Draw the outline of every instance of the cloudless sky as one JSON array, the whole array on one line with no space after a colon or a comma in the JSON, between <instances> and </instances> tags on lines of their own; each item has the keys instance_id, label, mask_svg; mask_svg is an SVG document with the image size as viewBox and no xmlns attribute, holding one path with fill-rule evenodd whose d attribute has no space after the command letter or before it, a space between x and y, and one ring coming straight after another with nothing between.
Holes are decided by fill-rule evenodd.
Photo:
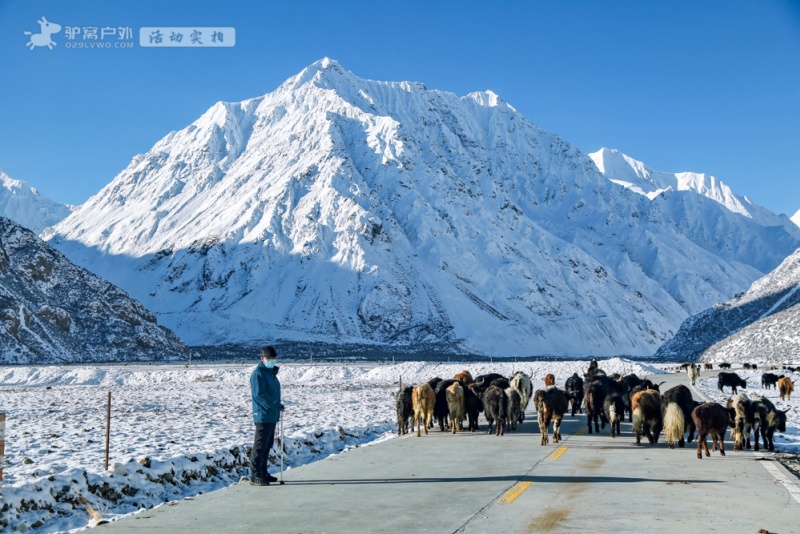
<instances>
[{"instance_id":1,"label":"cloudless sky","mask_svg":"<svg viewBox=\"0 0 800 534\"><path fill-rule=\"evenodd\" d=\"M259 2L167 0L0 0L0 170L26 181L57 202L82 204L127 166L132 157L147 150L170 131L186 127L217 101L237 101L265 94L316 60L328 56L360 77L390 81L409 80L461 95L491 88L536 125L556 133L588 153L605 146L618 149L657 170L706 172L726 182L734 191L778 213L794 214L800 207L800 0L643 0L392 1L267 1ZM25 31L38 32L41 16L64 27L131 27L133 49L70 49L64 29L53 37L57 47L28 49ZM235 27L235 47L157 49L138 46L140 26Z\"/></svg>"}]
</instances>

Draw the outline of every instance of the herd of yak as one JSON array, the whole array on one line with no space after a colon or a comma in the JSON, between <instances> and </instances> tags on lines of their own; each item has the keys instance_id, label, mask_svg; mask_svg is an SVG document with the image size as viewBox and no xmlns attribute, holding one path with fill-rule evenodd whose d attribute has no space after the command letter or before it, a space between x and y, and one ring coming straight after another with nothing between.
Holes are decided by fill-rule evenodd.
<instances>
[{"instance_id":1,"label":"herd of yak","mask_svg":"<svg viewBox=\"0 0 800 534\"><path fill-rule=\"evenodd\" d=\"M715 402L701 403L694 401L688 386L678 385L660 393L660 385L631 373L625 376L605 374L594 358L582 378L577 372L566 380L564 389L557 388L553 374L545 376L545 388L533 391L531 378L523 372L515 372L510 378L493 372L473 378L466 369L451 379L434 378L417 386L400 387L396 397L398 434L406 434L410 430L420 436L437 422L442 432L448 429L455 433L463 430L463 421L467 421L468 431L478 431L478 413L483 412L489 426L488 433L503 436L507 425L511 431L524 421L525 411L531 399L537 413L542 445L549 445L549 424L553 422L553 443L559 443L561 420L569 409L573 417L585 407L589 435L609 425L612 438L620 434L620 422L627 414L639 447L643 432L651 444L656 444L662 430L670 448L685 446L684 434L688 432L689 443L697 432L697 457L702 460L702 451L710 456L706 437L711 436L714 450L718 448L724 456L724 435L730 426L735 450L751 447L750 434L754 433L755 451L759 450L759 432L765 448L773 452L773 433L786 431L786 411L778 410L770 400L762 396L739 394L736 387L746 387L746 383L735 373L720 372L718 382L719 389L729 385L733 394L725 406ZM793 382L786 377L763 373L762 386L777 385L781 391L781 399L793 389ZM693 385L700 371L699 366L686 364Z\"/></svg>"}]
</instances>

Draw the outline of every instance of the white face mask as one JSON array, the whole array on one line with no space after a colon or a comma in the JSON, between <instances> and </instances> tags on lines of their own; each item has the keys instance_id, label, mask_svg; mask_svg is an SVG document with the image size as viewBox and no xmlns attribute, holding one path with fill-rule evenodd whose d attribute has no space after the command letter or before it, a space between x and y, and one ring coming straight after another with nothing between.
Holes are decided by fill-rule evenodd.
<instances>
[{"instance_id":1,"label":"white face mask","mask_svg":"<svg viewBox=\"0 0 800 534\"><path fill-rule=\"evenodd\" d=\"M276 364L276 359L265 359L261 361L263 361L265 366L269 369L274 368Z\"/></svg>"}]
</instances>

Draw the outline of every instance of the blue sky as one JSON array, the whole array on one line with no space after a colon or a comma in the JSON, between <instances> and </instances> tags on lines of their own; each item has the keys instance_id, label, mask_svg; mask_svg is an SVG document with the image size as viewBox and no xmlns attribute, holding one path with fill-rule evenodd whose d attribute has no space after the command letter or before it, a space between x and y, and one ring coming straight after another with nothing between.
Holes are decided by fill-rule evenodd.
<instances>
[{"instance_id":1,"label":"blue sky","mask_svg":"<svg viewBox=\"0 0 800 534\"><path fill-rule=\"evenodd\" d=\"M46 195L60 202L80 204L105 185L137 154L144 152L170 131L184 128L218 100L235 101L265 94L315 60L328 56L363 78L420 81L428 87L464 94L477 90L493 89L539 127L557 133L588 153L604 146L621 150L657 170L705 172L717 176L737 192L779 213L794 214L800 207L800 2L785 0L624 1L564 0L497 2L446 1L362 2L313 1L209 2L174 0L0 0L0 167L12 176L29 182ZM64 27L132 27L133 49L69 49L65 29L52 37L57 47L28 49L24 31L38 32L41 16ZM191 49L155 49L138 47L138 28L145 26L235 27L235 47Z\"/></svg>"}]
</instances>

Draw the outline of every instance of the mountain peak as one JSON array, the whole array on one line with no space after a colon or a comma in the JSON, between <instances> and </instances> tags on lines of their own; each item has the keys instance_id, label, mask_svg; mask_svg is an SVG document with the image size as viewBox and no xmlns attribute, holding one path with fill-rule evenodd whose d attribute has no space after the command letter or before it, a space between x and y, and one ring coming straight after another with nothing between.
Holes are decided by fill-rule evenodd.
<instances>
[{"instance_id":1,"label":"mountain peak","mask_svg":"<svg viewBox=\"0 0 800 534\"><path fill-rule=\"evenodd\" d=\"M29 189L33 194L38 195L38 191L31 187L25 182L21 180L15 179L10 176L4 171L0 168L0 186L10 191L16 189Z\"/></svg>"},{"instance_id":2,"label":"mountain peak","mask_svg":"<svg viewBox=\"0 0 800 534\"><path fill-rule=\"evenodd\" d=\"M480 105L490 107L496 107L499 105L504 103L503 99L497 94L489 89L485 91L481 91L469 93L466 98L468 98L473 100Z\"/></svg>"},{"instance_id":3,"label":"mountain peak","mask_svg":"<svg viewBox=\"0 0 800 534\"><path fill-rule=\"evenodd\" d=\"M325 57L313 63L312 65L318 65L322 69L327 69L332 68L341 70L341 66L337 61L327 57Z\"/></svg>"},{"instance_id":4,"label":"mountain peak","mask_svg":"<svg viewBox=\"0 0 800 534\"><path fill-rule=\"evenodd\" d=\"M632 170L636 177L642 180L649 181L652 171L642 162L634 159L616 149L611 149L604 147L596 152L588 154L602 174L629 174Z\"/></svg>"},{"instance_id":5,"label":"mountain peak","mask_svg":"<svg viewBox=\"0 0 800 534\"><path fill-rule=\"evenodd\" d=\"M323 80L328 83L337 78L343 77L347 78L354 77L352 73L342 68L339 62L328 57L324 57L303 69L300 73L286 81L290 87L299 87L310 82L314 82L320 85L324 84Z\"/></svg>"},{"instance_id":6,"label":"mountain peak","mask_svg":"<svg viewBox=\"0 0 800 534\"><path fill-rule=\"evenodd\" d=\"M127 288L193 344L243 342L259 338L346 343L431 344L495 354L647 354L667 338L687 315L729 297L776 264L800 243L776 230L769 240L751 238L763 230L707 202L702 205L715 216L712 232L702 212L671 210L622 188L610 186L583 152L554 134L540 130L489 90L461 97L412 82L387 82L360 78L324 57L261 98L237 103L219 103L200 121L167 136L55 229L53 244Z\"/></svg>"},{"instance_id":7,"label":"mountain peak","mask_svg":"<svg viewBox=\"0 0 800 534\"><path fill-rule=\"evenodd\" d=\"M70 207L60 204L44 196L35 188L24 181L13 178L0 169L0 216L7 217L36 233L40 232L47 227L55 224L65 218L70 212Z\"/></svg>"}]
</instances>

